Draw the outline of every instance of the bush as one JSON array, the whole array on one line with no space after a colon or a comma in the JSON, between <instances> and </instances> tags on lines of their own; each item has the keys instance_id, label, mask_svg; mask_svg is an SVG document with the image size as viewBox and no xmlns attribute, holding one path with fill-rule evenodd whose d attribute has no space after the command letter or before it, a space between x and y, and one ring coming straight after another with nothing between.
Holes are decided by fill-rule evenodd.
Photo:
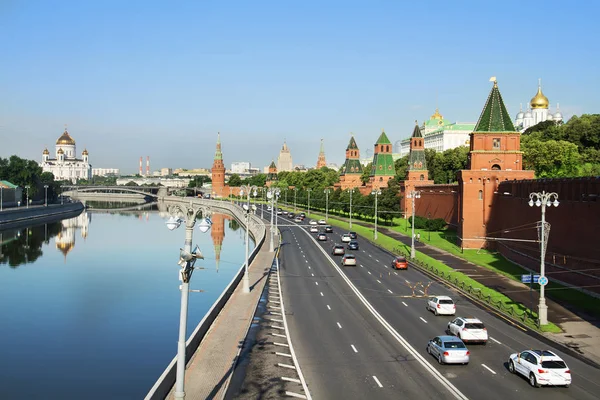
<instances>
[{"instance_id":1,"label":"bush","mask_svg":"<svg viewBox=\"0 0 600 400\"><path fill-rule=\"evenodd\" d=\"M422 229L430 231L440 231L444 229L447 224L443 218L430 219L419 216L415 216L415 229ZM408 219L408 221L410 226L412 226L412 217Z\"/></svg>"}]
</instances>

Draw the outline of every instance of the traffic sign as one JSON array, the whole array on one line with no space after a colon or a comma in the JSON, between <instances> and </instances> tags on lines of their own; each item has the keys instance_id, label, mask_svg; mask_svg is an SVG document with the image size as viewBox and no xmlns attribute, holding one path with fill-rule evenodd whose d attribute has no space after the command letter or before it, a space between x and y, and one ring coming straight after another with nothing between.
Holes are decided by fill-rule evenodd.
<instances>
[{"instance_id":1,"label":"traffic sign","mask_svg":"<svg viewBox=\"0 0 600 400\"><path fill-rule=\"evenodd\" d=\"M524 274L522 274L521 278L521 282L524 283L539 283L540 275ZM533 281L532 279L533 276Z\"/></svg>"},{"instance_id":2,"label":"traffic sign","mask_svg":"<svg viewBox=\"0 0 600 400\"><path fill-rule=\"evenodd\" d=\"M544 276L541 277L540 276L538 281L539 285L544 286L548 283L548 278Z\"/></svg>"}]
</instances>

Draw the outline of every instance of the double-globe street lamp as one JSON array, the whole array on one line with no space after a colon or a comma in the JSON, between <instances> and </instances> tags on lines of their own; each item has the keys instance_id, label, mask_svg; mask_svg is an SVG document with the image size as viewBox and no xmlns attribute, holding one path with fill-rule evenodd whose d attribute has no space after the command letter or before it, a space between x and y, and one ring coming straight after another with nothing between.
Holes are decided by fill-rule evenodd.
<instances>
[{"instance_id":1,"label":"double-globe street lamp","mask_svg":"<svg viewBox=\"0 0 600 400\"><path fill-rule=\"evenodd\" d=\"M374 195L375 195L375 214L374 233L374 240L377 240L378 238L377 226L378 222L378 195L381 195L381 191L378 189L375 190L370 193Z\"/></svg>"},{"instance_id":2,"label":"double-globe street lamp","mask_svg":"<svg viewBox=\"0 0 600 400\"><path fill-rule=\"evenodd\" d=\"M327 223L328 220L328 195L329 197L330 189L328 188L324 190L324 192L326 196L326 214L325 219Z\"/></svg>"},{"instance_id":3,"label":"double-globe street lamp","mask_svg":"<svg viewBox=\"0 0 600 400\"><path fill-rule=\"evenodd\" d=\"M26 190L26 208L29 208L29 196L28 194L30 186L28 185L25 186Z\"/></svg>"},{"instance_id":4,"label":"double-globe street lamp","mask_svg":"<svg viewBox=\"0 0 600 400\"><path fill-rule=\"evenodd\" d=\"M274 213L276 205L275 204L275 198L279 196L280 192L279 189L270 189L267 193L267 197L269 201L270 199L271 204L271 208L270 229L270 252L274 252L274 234L275 230L274 223Z\"/></svg>"},{"instance_id":5,"label":"double-globe street lamp","mask_svg":"<svg viewBox=\"0 0 600 400\"><path fill-rule=\"evenodd\" d=\"M45 206L47 207L48 204L47 199L47 195L48 187L49 187L48 185L44 185L45 193Z\"/></svg>"},{"instance_id":6,"label":"double-globe street lamp","mask_svg":"<svg viewBox=\"0 0 600 400\"><path fill-rule=\"evenodd\" d=\"M298 212L297 211L297 205L296 201L297 189L298 188L294 187L294 213Z\"/></svg>"},{"instance_id":7,"label":"double-globe street lamp","mask_svg":"<svg viewBox=\"0 0 600 400\"><path fill-rule=\"evenodd\" d=\"M412 207L411 205L412 211L412 224L411 247L411 256L410 254L411 259L415 259L415 203L415 199L417 199L421 197L421 193L422 192L413 190L408 193L407 198L408 198L412 200Z\"/></svg>"},{"instance_id":8,"label":"double-globe street lamp","mask_svg":"<svg viewBox=\"0 0 600 400\"><path fill-rule=\"evenodd\" d=\"M352 197L354 190L354 188L350 188L352 189L349 189L350 200L349 203L349 228L352 228Z\"/></svg>"},{"instance_id":9,"label":"double-globe street lamp","mask_svg":"<svg viewBox=\"0 0 600 400\"><path fill-rule=\"evenodd\" d=\"M243 293L250 293L250 288L248 271L249 257L249 229L250 213L256 209L256 205L250 206L250 194L252 193L256 198L258 186L254 186L242 185L239 193L242 197L245 193L248 201L243 206L245 218L246 229L245 244L245 266L243 282Z\"/></svg>"},{"instance_id":10,"label":"double-globe street lamp","mask_svg":"<svg viewBox=\"0 0 600 400\"><path fill-rule=\"evenodd\" d=\"M307 188L308 198L308 205L307 218L310 218L310 194L312 189L311 188Z\"/></svg>"},{"instance_id":11,"label":"double-globe street lamp","mask_svg":"<svg viewBox=\"0 0 600 400\"><path fill-rule=\"evenodd\" d=\"M177 229L184 222L186 227L184 248L180 250L180 259L178 264L181 268L179 272L179 279L182 283L180 287L181 294L180 321L178 341L177 362L176 380L174 397L178 399L185 398L184 384L186 361L186 340L189 288L189 282L192 276L194 269L194 265L197 259L204 259L198 245L192 250L193 229L198 215L201 214L205 217L199 224L199 230L204 233L208 231L212 224L206 208L195 206L190 202L189 206L174 205L169 208L169 212L172 216L167 220L166 225L169 230Z\"/></svg>"},{"instance_id":12,"label":"double-globe street lamp","mask_svg":"<svg viewBox=\"0 0 600 400\"><path fill-rule=\"evenodd\" d=\"M528 203L530 207L536 206L541 208L541 220L539 233L540 247L540 275L539 279L540 287L540 292L538 309L539 323L541 325L548 325L547 312L548 308L545 301L545 286L548 281L545 275L545 257L548 237L550 232L550 224L546 225L545 216L546 206L559 207L558 194L554 192L547 193L543 191L530 193L530 199Z\"/></svg>"}]
</instances>

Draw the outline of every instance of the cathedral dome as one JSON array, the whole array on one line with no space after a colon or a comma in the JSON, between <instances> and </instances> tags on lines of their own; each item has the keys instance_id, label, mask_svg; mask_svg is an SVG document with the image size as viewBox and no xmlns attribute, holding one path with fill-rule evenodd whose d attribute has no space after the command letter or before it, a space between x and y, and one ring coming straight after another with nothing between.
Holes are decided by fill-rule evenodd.
<instances>
[{"instance_id":1,"label":"cathedral dome","mask_svg":"<svg viewBox=\"0 0 600 400\"><path fill-rule=\"evenodd\" d=\"M561 111L557 111L554 115L554 120L557 120L558 121L563 119L563 117L561 113L559 112Z\"/></svg>"},{"instance_id":2,"label":"cathedral dome","mask_svg":"<svg viewBox=\"0 0 600 400\"><path fill-rule=\"evenodd\" d=\"M439 113L439 109L437 107L435 111L435 112L430 118L430 120L435 120L433 119L442 120L443 118L443 116Z\"/></svg>"},{"instance_id":3,"label":"cathedral dome","mask_svg":"<svg viewBox=\"0 0 600 400\"><path fill-rule=\"evenodd\" d=\"M62 148L59 148L57 152L57 154L64 154L64 150L63 152Z\"/></svg>"},{"instance_id":4,"label":"cathedral dome","mask_svg":"<svg viewBox=\"0 0 600 400\"><path fill-rule=\"evenodd\" d=\"M540 85L536 94L531 100L530 105L532 109L546 109L549 107L549 103L548 99L542 92L541 85Z\"/></svg>"},{"instance_id":5,"label":"cathedral dome","mask_svg":"<svg viewBox=\"0 0 600 400\"><path fill-rule=\"evenodd\" d=\"M83 153L82 151L82 155L88 155L88 153L87 149L84 149Z\"/></svg>"},{"instance_id":6,"label":"cathedral dome","mask_svg":"<svg viewBox=\"0 0 600 400\"><path fill-rule=\"evenodd\" d=\"M44 148L43 154L45 155L49 155L49 152L47 148L45 150Z\"/></svg>"},{"instance_id":7,"label":"cathedral dome","mask_svg":"<svg viewBox=\"0 0 600 400\"><path fill-rule=\"evenodd\" d=\"M67 130L65 128L65 130L61 136L60 136L56 142L56 145L75 145L75 141L74 140L69 134Z\"/></svg>"},{"instance_id":8,"label":"cathedral dome","mask_svg":"<svg viewBox=\"0 0 600 400\"><path fill-rule=\"evenodd\" d=\"M548 113L547 118L548 121L552 121L554 119L552 114L550 113Z\"/></svg>"},{"instance_id":9,"label":"cathedral dome","mask_svg":"<svg viewBox=\"0 0 600 400\"><path fill-rule=\"evenodd\" d=\"M524 114L521 110L517 115L516 119L517 118L518 119L522 119L524 118Z\"/></svg>"}]
</instances>

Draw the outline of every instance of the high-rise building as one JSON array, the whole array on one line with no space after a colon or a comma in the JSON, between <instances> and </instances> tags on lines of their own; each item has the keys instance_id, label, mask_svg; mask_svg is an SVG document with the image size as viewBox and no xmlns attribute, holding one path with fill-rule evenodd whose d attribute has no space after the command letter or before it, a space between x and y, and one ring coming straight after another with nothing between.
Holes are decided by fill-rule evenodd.
<instances>
[{"instance_id":1,"label":"high-rise building","mask_svg":"<svg viewBox=\"0 0 600 400\"><path fill-rule=\"evenodd\" d=\"M284 143L278 157L277 165L277 169L279 172L290 171L294 170L292 161L292 157L289 149L284 139Z\"/></svg>"}]
</instances>

